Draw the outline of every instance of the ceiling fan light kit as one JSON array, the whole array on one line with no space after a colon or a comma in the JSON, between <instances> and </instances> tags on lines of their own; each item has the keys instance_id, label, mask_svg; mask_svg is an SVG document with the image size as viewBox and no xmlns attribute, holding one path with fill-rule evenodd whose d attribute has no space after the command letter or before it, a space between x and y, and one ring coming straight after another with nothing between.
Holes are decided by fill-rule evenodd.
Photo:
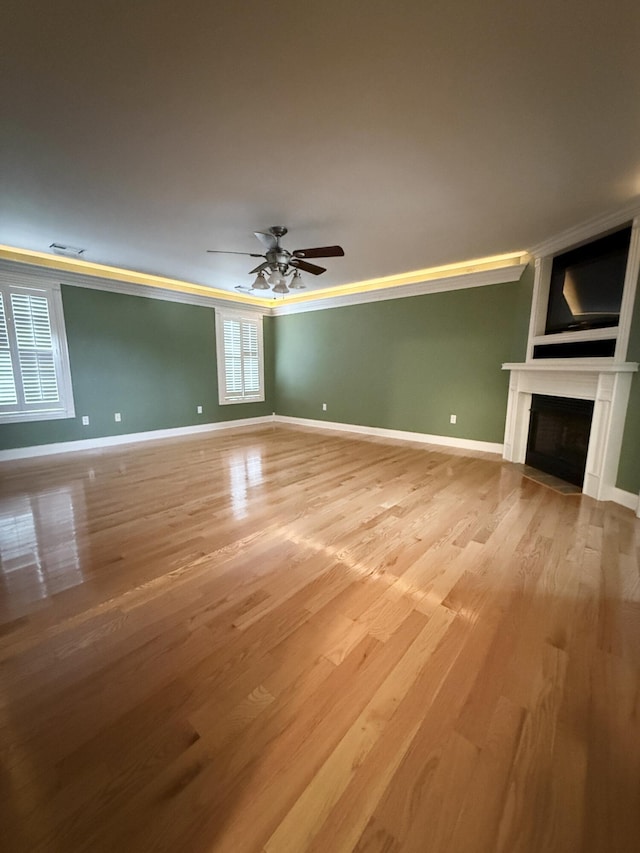
<instances>
[{"instance_id":1,"label":"ceiling fan light kit","mask_svg":"<svg viewBox=\"0 0 640 853\"><path fill-rule=\"evenodd\" d=\"M252 290L267 290L271 288L274 293L288 293L290 289L305 289L300 270L314 275L319 275L325 272L326 268L310 263L305 259L312 258L339 257L344 256L344 250L339 246L315 247L307 249L297 249L291 252L280 245L280 240L289 230L284 226L272 226L265 232L254 232L255 236L262 244L266 250L264 254L218 250L206 250L211 253L241 254L251 257L265 258L263 262L250 271L250 275L256 274L256 278L251 286ZM289 274L293 276L287 288L286 279ZM265 272L270 273L267 279Z\"/></svg>"},{"instance_id":2,"label":"ceiling fan light kit","mask_svg":"<svg viewBox=\"0 0 640 853\"><path fill-rule=\"evenodd\" d=\"M284 284L286 280L284 275L279 269L275 269L270 275L267 280L268 284L277 286L278 285Z\"/></svg>"},{"instance_id":3,"label":"ceiling fan light kit","mask_svg":"<svg viewBox=\"0 0 640 853\"><path fill-rule=\"evenodd\" d=\"M306 287L302 279L300 272L296 269L293 274L292 280L289 284L289 289L303 289Z\"/></svg>"},{"instance_id":4,"label":"ceiling fan light kit","mask_svg":"<svg viewBox=\"0 0 640 853\"><path fill-rule=\"evenodd\" d=\"M269 290L270 286L265 278L264 272L260 272L251 286L252 289L257 290Z\"/></svg>"}]
</instances>

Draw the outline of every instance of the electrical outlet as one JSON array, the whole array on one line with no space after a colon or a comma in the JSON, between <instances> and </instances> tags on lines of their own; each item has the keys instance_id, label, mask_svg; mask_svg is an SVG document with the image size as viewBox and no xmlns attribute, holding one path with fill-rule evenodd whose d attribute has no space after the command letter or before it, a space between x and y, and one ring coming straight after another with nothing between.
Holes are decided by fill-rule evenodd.
<instances>
[{"instance_id":1,"label":"electrical outlet","mask_svg":"<svg viewBox=\"0 0 640 853\"><path fill-rule=\"evenodd\" d=\"M202 415L203 409L202 405L198 405L197 408L197 413Z\"/></svg>"},{"instance_id":2,"label":"electrical outlet","mask_svg":"<svg viewBox=\"0 0 640 853\"><path fill-rule=\"evenodd\" d=\"M115 422L121 422L121 413L117 412L114 414L114 418Z\"/></svg>"},{"instance_id":3,"label":"electrical outlet","mask_svg":"<svg viewBox=\"0 0 640 853\"><path fill-rule=\"evenodd\" d=\"M450 423L452 424L456 424L457 422L457 415L455 414L450 414Z\"/></svg>"},{"instance_id":4,"label":"electrical outlet","mask_svg":"<svg viewBox=\"0 0 640 853\"><path fill-rule=\"evenodd\" d=\"M86 416L82 416L82 425L84 426L88 426L90 422L89 417L89 416L84 415Z\"/></svg>"},{"instance_id":5,"label":"electrical outlet","mask_svg":"<svg viewBox=\"0 0 640 853\"><path fill-rule=\"evenodd\" d=\"M327 404L325 401L322 405L322 409L323 411L327 411Z\"/></svg>"}]
</instances>

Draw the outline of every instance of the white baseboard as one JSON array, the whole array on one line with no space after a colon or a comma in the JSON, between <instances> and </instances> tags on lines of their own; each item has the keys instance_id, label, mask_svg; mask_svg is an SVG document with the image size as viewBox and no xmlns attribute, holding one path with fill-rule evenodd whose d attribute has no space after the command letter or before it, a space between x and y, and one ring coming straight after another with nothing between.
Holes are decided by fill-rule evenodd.
<instances>
[{"instance_id":1,"label":"white baseboard","mask_svg":"<svg viewBox=\"0 0 640 853\"><path fill-rule=\"evenodd\" d=\"M609 500L634 511L639 518L640 516L640 497L636 494L625 491L616 487L611 487L609 493Z\"/></svg>"},{"instance_id":2,"label":"white baseboard","mask_svg":"<svg viewBox=\"0 0 640 853\"><path fill-rule=\"evenodd\" d=\"M78 451L90 450L147 441L177 437L241 427L245 427L273 423L274 419L272 415L265 416L174 428L149 431L119 435L25 447L0 451L0 462Z\"/></svg>"},{"instance_id":3,"label":"white baseboard","mask_svg":"<svg viewBox=\"0 0 640 853\"><path fill-rule=\"evenodd\" d=\"M363 435L388 438L422 443L439 445L462 449L486 452L501 455L503 451L503 444L438 435L366 426L337 422L333 422L277 415L272 419L277 423L289 424L335 431L341 431Z\"/></svg>"},{"instance_id":4,"label":"white baseboard","mask_svg":"<svg viewBox=\"0 0 640 853\"><path fill-rule=\"evenodd\" d=\"M97 449L153 440L172 438L236 428L278 423L378 437L388 438L498 454L503 452L503 444L445 436L310 419L285 416L273 414L265 416L135 433L17 448L0 451L0 463L16 460L71 452ZM640 518L640 496L612 486L607 499L631 510Z\"/></svg>"},{"instance_id":5,"label":"white baseboard","mask_svg":"<svg viewBox=\"0 0 640 853\"><path fill-rule=\"evenodd\" d=\"M504 448L503 444L444 436L389 429L369 427L358 425L278 415L274 415L273 420L277 423L296 425L307 427L348 432L357 434L389 438L485 452L502 455ZM640 496L612 486L607 499L632 510L640 517Z\"/></svg>"}]
</instances>

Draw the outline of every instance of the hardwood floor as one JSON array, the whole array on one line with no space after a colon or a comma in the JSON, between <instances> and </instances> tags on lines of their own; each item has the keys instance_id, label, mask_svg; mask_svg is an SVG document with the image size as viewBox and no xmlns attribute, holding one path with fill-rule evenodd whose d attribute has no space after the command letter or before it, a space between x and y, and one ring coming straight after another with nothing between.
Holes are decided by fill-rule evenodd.
<instances>
[{"instance_id":1,"label":"hardwood floor","mask_svg":"<svg viewBox=\"0 0 640 853\"><path fill-rule=\"evenodd\" d=\"M0 833L5 851L107 851L389 853L400 851L466 853L630 853L640 846L640 521L622 507L552 492L494 458L275 427L13 463L0 467L1 600L0 605Z\"/></svg>"}]
</instances>

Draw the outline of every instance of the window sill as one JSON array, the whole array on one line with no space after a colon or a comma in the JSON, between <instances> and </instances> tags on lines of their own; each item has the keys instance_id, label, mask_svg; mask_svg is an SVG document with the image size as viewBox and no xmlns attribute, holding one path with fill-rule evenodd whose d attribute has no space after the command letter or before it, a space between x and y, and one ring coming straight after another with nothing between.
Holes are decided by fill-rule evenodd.
<instances>
[{"instance_id":1,"label":"window sill","mask_svg":"<svg viewBox=\"0 0 640 853\"><path fill-rule=\"evenodd\" d=\"M13 423L28 422L45 421L57 419L71 419L75 418L75 412L66 410L50 411L42 411L7 413L0 413L0 424Z\"/></svg>"},{"instance_id":2,"label":"window sill","mask_svg":"<svg viewBox=\"0 0 640 853\"><path fill-rule=\"evenodd\" d=\"M235 405L245 403L256 403L265 401L265 396L257 396L255 397L248 397L235 399L231 399L219 400L219 405L223 406L226 405Z\"/></svg>"}]
</instances>

